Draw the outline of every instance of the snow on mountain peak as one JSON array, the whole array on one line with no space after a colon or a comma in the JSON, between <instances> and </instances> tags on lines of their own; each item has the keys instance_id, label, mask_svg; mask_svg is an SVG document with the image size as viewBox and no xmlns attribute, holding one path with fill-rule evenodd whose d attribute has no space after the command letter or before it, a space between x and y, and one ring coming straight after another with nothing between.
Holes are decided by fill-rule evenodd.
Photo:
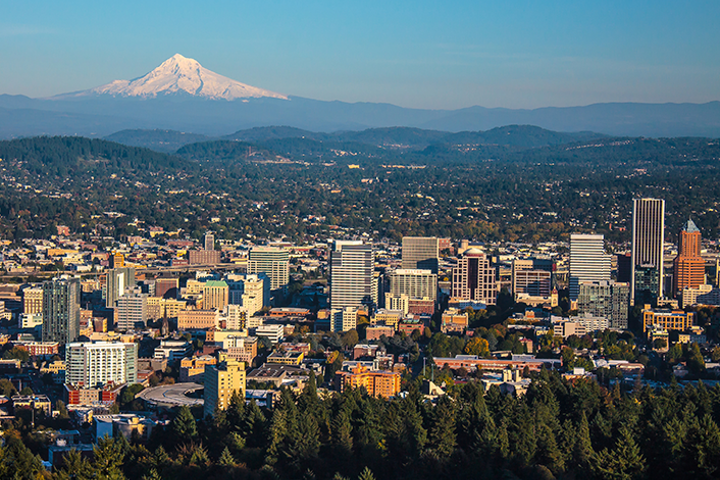
<instances>
[{"instance_id":1,"label":"snow on mountain peak","mask_svg":"<svg viewBox=\"0 0 720 480\"><path fill-rule=\"evenodd\" d=\"M210 99L219 99L232 100L242 98L255 98L266 97L288 99L286 95L281 94L244 84L218 74L203 67L196 60L175 54L149 73L133 80L117 80L84 92L79 92L79 95L92 94L105 94L115 96L151 98L164 95L183 93Z\"/></svg>"}]
</instances>

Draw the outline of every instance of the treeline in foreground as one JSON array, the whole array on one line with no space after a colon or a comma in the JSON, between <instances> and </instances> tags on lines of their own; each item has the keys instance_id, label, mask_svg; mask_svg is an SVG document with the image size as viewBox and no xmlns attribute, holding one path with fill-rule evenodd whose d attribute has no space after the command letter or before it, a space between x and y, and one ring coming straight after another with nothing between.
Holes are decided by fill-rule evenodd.
<instances>
[{"instance_id":1,"label":"treeline in foreground","mask_svg":"<svg viewBox=\"0 0 720 480\"><path fill-rule=\"evenodd\" d=\"M229 409L199 423L185 407L165 430L157 427L146 445L132 441L104 439L98 443L92 463L75 454L68 455L66 466L53 473L51 478L174 479L440 479L552 479L711 479L720 476L720 386L709 388L703 385L657 389L637 386L635 393L623 393L618 387L608 390L587 379L570 384L558 375L542 371L522 398L502 394L493 386L486 395L478 382L454 386L451 394L441 397L436 405L426 402L414 387L406 398L392 400L374 399L357 390L326 398L319 397L312 381L296 399L286 390L273 410L265 411L235 399ZM31 433L6 429L0 464L0 478L50 478L50 473L43 474L39 459L25 446Z\"/></svg>"}]
</instances>

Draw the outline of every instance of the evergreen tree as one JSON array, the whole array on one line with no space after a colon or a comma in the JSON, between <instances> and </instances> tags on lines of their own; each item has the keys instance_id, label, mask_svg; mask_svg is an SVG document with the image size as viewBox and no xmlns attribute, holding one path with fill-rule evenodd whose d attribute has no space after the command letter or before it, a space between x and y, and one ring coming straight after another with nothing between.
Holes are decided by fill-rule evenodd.
<instances>
[{"instance_id":1,"label":"evergreen tree","mask_svg":"<svg viewBox=\"0 0 720 480\"><path fill-rule=\"evenodd\" d=\"M174 438L175 444L189 443L197 439L198 434L196 422L190 410L187 406L181 406L175 418L172 423L172 431Z\"/></svg>"},{"instance_id":2,"label":"evergreen tree","mask_svg":"<svg viewBox=\"0 0 720 480\"><path fill-rule=\"evenodd\" d=\"M218 464L225 467L232 467L236 466L236 462L229 449L225 447L218 461Z\"/></svg>"},{"instance_id":3,"label":"evergreen tree","mask_svg":"<svg viewBox=\"0 0 720 480\"><path fill-rule=\"evenodd\" d=\"M89 480L91 478L91 467L88 461L81 456L80 452L74 449L72 449L63 456L63 466L57 471L56 476L59 480Z\"/></svg>"},{"instance_id":4,"label":"evergreen tree","mask_svg":"<svg viewBox=\"0 0 720 480\"><path fill-rule=\"evenodd\" d=\"M122 469L123 463L125 456L122 446L120 442L106 436L98 440L97 444L93 450L92 477L104 480L120 480L125 479Z\"/></svg>"}]
</instances>

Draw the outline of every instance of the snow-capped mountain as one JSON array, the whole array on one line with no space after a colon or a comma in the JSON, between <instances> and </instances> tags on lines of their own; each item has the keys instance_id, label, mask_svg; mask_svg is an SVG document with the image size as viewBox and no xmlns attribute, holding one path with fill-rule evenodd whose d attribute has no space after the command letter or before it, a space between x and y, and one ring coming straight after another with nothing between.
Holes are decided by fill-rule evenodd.
<instances>
[{"instance_id":1,"label":"snow-capped mountain","mask_svg":"<svg viewBox=\"0 0 720 480\"><path fill-rule=\"evenodd\" d=\"M110 83L92 89L62 96L71 96L76 97L92 95L108 95L122 97L131 97L152 98L165 95L184 94L215 100L223 99L228 100L267 97L283 99L288 99L286 95L247 85L218 74L201 66L196 60L176 54L149 73L133 80L116 80Z\"/></svg>"}]
</instances>

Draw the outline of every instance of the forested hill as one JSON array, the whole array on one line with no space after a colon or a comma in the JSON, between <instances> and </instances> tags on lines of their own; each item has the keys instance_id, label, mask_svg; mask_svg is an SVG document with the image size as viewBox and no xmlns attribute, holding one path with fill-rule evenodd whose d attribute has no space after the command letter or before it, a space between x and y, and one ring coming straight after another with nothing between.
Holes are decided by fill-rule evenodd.
<instances>
[{"instance_id":1,"label":"forested hill","mask_svg":"<svg viewBox=\"0 0 720 480\"><path fill-rule=\"evenodd\" d=\"M187 160L138 147L132 147L104 140L79 137L35 137L0 142L0 156L5 166L14 166L22 173L44 177L47 181L53 178L90 175L108 175L122 173L129 174L143 172L170 172L191 167Z\"/></svg>"},{"instance_id":2,"label":"forested hill","mask_svg":"<svg viewBox=\"0 0 720 480\"><path fill-rule=\"evenodd\" d=\"M360 131L315 132L284 126L259 127L243 130L215 139L203 135L167 130L126 130L114 133L105 139L133 146L142 146L163 152L172 152L191 143L212 140L226 140L267 144L280 141L285 145L293 145L302 150L301 141L312 141L336 145L349 142L375 147L382 147L392 149L420 149L436 144L465 145L506 146L531 148L580 142L608 137L594 132L579 132L573 133L557 132L530 125L509 125L484 131L467 131L455 133L406 127L373 128Z\"/></svg>"}]
</instances>

